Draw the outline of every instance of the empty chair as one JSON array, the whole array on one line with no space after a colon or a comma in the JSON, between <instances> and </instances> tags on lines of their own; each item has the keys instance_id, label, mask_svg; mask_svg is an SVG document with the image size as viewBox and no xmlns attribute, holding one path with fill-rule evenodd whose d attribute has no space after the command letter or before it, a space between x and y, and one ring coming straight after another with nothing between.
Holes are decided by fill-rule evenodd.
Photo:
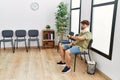
<instances>
[{"instance_id":1,"label":"empty chair","mask_svg":"<svg viewBox=\"0 0 120 80\"><path fill-rule=\"evenodd\" d=\"M37 43L38 48L40 49L39 41L38 34L39 36L39 31L37 30L29 30L28 33L29 38L28 39L28 45L30 49L30 42L32 41L36 41Z\"/></svg>"},{"instance_id":2,"label":"empty chair","mask_svg":"<svg viewBox=\"0 0 120 80\"><path fill-rule=\"evenodd\" d=\"M67 38L69 39L65 40L60 40L58 44L57 50L58 52L59 47L59 43L65 44L69 44L70 43L72 39ZM73 36L74 34L74 32L69 32L69 35Z\"/></svg>"},{"instance_id":3,"label":"empty chair","mask_svg":"<svg viewBox=\"0 0 120 80\"><path fill-rule=\"evenodd\" d=\"M14 53L13 41L13 37L12 39L13 35L13 30L4 30L3 29L2 34L3 39L0 40L0 48L1 46L1 42L3 42L4 48L5 50L5 42L11 42L11 46Z\"/></svg>"},{"instance_id":4,"label":"empty chair","mask_svg":"<svg viewBox=\"0 0 120 80\"><path fill-rule=\"evenodd\" d=\"M26 51L28 52L26 41L26 37L25 39L26 35L26 30L16 30L15 32L16 38L14 42L14 49L16 45L17 42L17 49L18 47L18 42L24 42L25 44Z\"/></svg>"},{"instance_id":5,"label":"empty chair","mask_svg":"<svg viewBox=\"0 0 120 80\"><path fill-rule=\"evenodd\" d=\"M82 54L83 56L84 54L85 61L86 63L86 56L85 55L87 55L88 54L90 62L91 60L90 53L89 52L91 48L93 41L93 40L92 38L89 42L88 46L86 51L78 53L75 54L74 63L74 70L75 72L76 62L76 58L79 53L81 57Z\"/></svg>"},{"instance_id":6,"label":"empty chair","mask_svg":"<svg viewBox=\"0 0 120 80\"><path fill-rule=\"evenodd\" d=\"M68 38L67 40L60 40L59 43L65 44L69 44L71 39ZM69 32L69 35L73 36L74 34L74 32Z\"/></svg>"}]
</instances>

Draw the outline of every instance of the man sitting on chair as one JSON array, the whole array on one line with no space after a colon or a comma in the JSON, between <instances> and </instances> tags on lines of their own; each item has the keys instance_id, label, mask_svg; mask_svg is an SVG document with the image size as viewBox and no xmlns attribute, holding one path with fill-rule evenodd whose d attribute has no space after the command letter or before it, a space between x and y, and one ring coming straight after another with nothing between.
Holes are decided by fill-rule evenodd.
<instances>
[{"instance_id":1,"label":"man sitting on chair","mask_svg":"<svg viewBox=\"0 0 120 80\"><path fill-rule=\"evenodd\" d=\"M82 52L86 50L88 45L91 38L91 32L89 32L89 27L88 29L89 23L90 22L86 20L82 20L84 21L81 21L81 30L82 30L79 35L80 36L71 36L69 35L66 37L71 38L75 40L75 42L71 42L70 44L61 44L60 47L60 55L62 59L61 61L57 63L58 65L65 66L65 67L62 71L63 73L71 71L70 64L71 57L70 54L74 54Z\"/></svg>"}]
</instances>

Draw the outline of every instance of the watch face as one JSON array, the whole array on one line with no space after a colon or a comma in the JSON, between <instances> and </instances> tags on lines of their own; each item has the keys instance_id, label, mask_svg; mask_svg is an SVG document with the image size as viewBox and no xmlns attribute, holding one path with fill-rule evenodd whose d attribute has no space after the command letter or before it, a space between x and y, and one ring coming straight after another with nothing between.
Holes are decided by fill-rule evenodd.
<instances>
[{"instance_id":1,"label":"watch face","mask_svg":"<svg viewBox=\"0 0 120 80\"><path fill-rule=\"evenodd\" d=\"M37 2L33 2L31 5L31 9L35 11L39 9L39 4Z\"/></svg>"}]
</instances>

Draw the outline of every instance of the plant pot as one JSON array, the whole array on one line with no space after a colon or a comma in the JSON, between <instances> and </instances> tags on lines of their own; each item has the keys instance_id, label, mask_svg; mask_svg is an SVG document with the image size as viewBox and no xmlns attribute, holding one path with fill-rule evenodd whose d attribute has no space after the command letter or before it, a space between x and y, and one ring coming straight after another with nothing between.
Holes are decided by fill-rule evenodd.
<instances>
[{"instance_id":1,"label":"plant pot","mask_svg":"<svg viewBox=\"0 0 120 80\"><path fill-rule=\"evenodd\" d=\"M60 40L63 40L64 33L60 33Z\"/></svg>"}]
</instances>

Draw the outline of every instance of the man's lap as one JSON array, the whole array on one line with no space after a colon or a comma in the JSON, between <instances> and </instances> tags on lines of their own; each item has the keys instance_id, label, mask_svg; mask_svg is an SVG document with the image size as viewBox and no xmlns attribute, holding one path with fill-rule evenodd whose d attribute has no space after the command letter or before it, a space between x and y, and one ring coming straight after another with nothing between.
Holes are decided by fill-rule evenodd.
<instances>
[{"instance_id":1,"label":"man's lap","mask_svg":"<svg viewBox=\"0 0 120 80\"><path fill-rule=\"evenodd\" d=\"M75 54L80 53L80 51L79 47L75 46L71 46L71 48L68 44L64 44L64 48L65 50L69 50L71 54Z\"/></svg>"}]
</instances>

